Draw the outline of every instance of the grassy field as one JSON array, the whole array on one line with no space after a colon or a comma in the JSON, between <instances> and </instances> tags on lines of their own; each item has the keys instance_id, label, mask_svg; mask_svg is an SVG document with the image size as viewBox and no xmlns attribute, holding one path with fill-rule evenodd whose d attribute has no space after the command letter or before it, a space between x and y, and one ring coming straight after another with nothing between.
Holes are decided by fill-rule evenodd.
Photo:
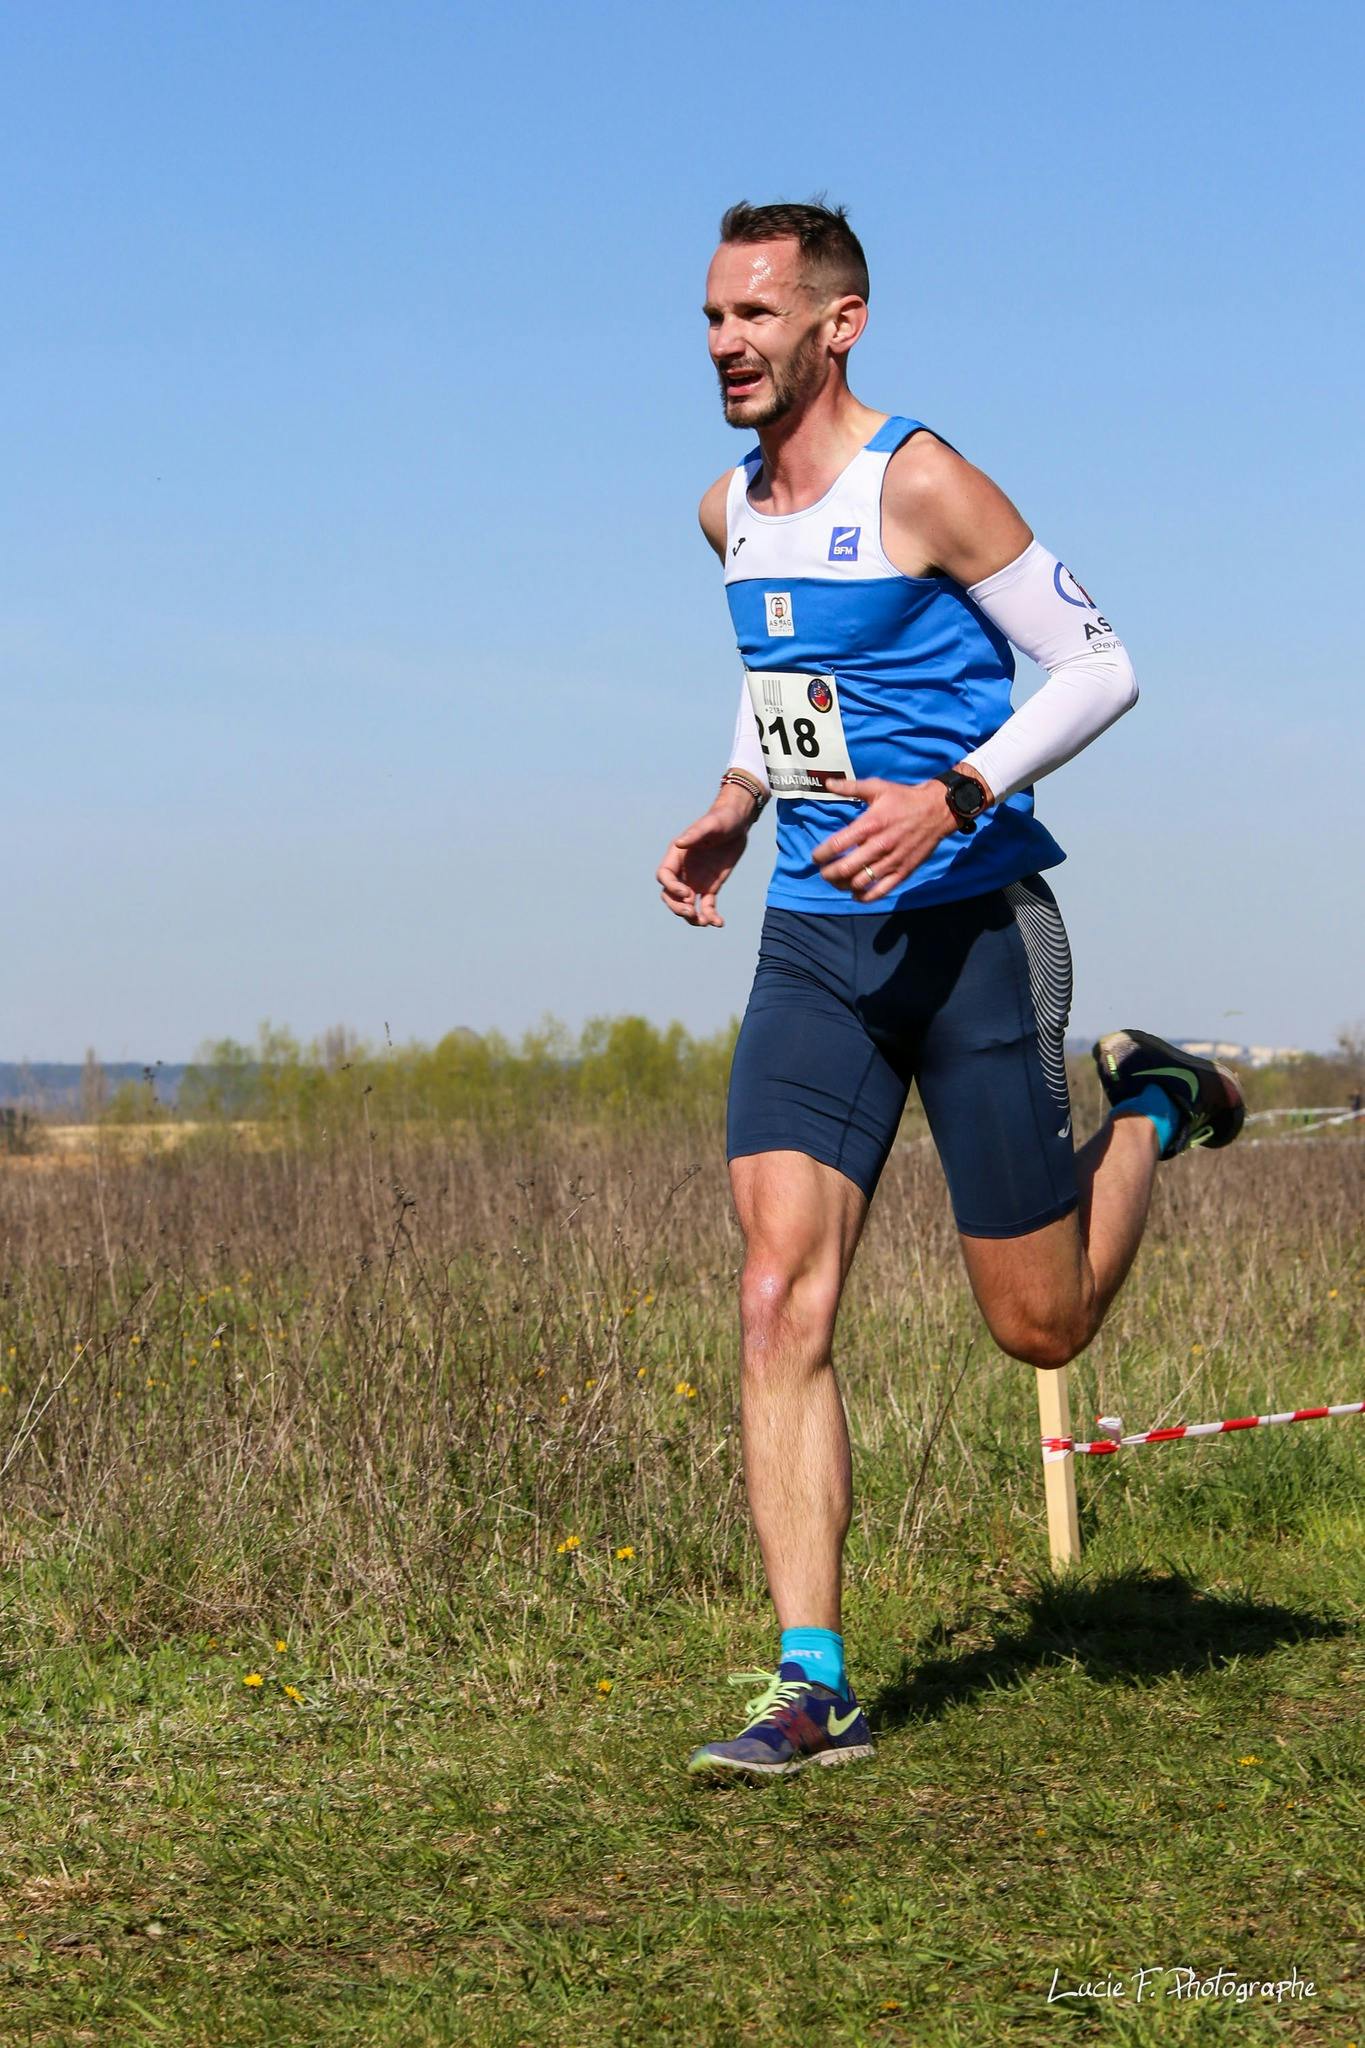
<instances>
[{"instance_id":1,"label":"grassy field","mask_svg":"<svg viewBox=\"0 0 1365 2048\"><path fill-rule=\"evenodd\" d=\"M0 1309L0 1677L5 1705L0 2040L17 2043L637 2043L1360 2042L1365 1869L1365 1429L1352 1420L1122 1455L1079 1471L1087 1563L1064 1584L1048 1580L1032 1376L994 1352L969 1308L933 1156L913 1136L898 1149L855 1273L839 1341L858 1479L846 1633L880 1746L872 1764L751 1791L697 1787L681 1770L693 1742L738 1725L727 1672L770 1666L774 1645L744 1511L735 1415L733 1292L738 1253L716 1133L660 1118L636 1136L587 1122L435 1140L394 1121L270 1145L208 1130L146 1158L97 1147L80 1166L17 1159L0 1169L7 1260ZM1149 1243L1104 1335L1073 1373L1076 1413L1121 1412L1131 1427L1362 1395L1362 1146L1250 1146L1164 1170ZM1190 1987L1221 1969L1241 1984L1293 1979L1278 2001Z\"/></svg>"}]
</instances>

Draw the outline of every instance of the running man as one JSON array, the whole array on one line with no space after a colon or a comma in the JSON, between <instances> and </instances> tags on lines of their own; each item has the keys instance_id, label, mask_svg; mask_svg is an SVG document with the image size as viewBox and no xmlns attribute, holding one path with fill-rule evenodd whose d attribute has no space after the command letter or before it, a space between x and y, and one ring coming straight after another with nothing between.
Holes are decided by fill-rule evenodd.
<instances>
[{"instance_id":1,"label":"running man","mask_svg":"<svg viewBox=\"0 0 1365 2048\"><path fill-rule=\"evenodd\" d=\"M1158 1164L1192 1145L1227 1145L1240 1130L1244 1105L1226 1070L1140 1031L1111 1033L1094 1050L1112 1115L1076 1154L1063 1054L1072 976L1065 927L1042 873L1065 857L1034 814L1032 784L1072 758L1136 702L1133 668L1115 631L1079 579L1045 550L998 487L919 421L867 407L848 388L848 356L868 321L866 259L840 208L741 204L726 212L704 306L725 417L758 444L702 498L700 525L721 562L745 677L731 758L709 810L672 842L657 873L666 906L691 926L720 927L717 899L771 793L778 800L777 851L752 992L734 1056L727 1123L732 1190L747 1249L741 1284L743 1445L747 1491L781 1632L778 1666L737 1738L697 1749L691 1770L759 1777L871 1755L871 1732L845 1675L840 1566L852 1509L849 1440L831 1353L840 1295L913 1081L946 1174L970 1286L997 1345L1037 1369L1060 1368L1089 1345L1134 1260ZM1012 644L1047 671L1047 681L1019 711L1011 710Z\"/></svg>"}]
</instances>

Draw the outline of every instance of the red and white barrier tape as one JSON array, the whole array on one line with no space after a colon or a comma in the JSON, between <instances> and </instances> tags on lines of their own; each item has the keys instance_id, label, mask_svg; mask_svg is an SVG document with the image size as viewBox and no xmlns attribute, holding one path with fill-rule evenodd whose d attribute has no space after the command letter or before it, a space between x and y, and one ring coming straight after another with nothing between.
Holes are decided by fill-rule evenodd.
<instances>
[{"instance_id":1,"label":"red and white barrier tape","mask_svg":"<svg viewBox=\"0 0 1365 2048\"><path fill-rule=\"evenodd\" d=\"M1365 1413L1365 1401L1156 1429L1123 1436L1121 1421L1116 1418L1098 1418L1100 1427L1113 1432L1101 1440L1081 1442L1065 1437L1047 1437L1042 1439L1043 1462L1054 1462L1072 1455L1106 1455L1127 1447L1244 1430L1265 1426Z\"/></svg>"}]
</instances>

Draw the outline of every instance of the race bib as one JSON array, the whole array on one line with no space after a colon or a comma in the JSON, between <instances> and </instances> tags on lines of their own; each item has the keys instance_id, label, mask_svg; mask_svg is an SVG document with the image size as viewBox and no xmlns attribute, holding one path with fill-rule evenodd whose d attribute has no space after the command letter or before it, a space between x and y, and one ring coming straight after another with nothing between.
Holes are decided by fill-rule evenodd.
<instances>
[{"instance_id":1,"label":"race bib","mask_svg":"<svg viewBox=\"0 0 1365 2048\"><path fill-rule=\"evenodd\" d=\"M746 679L764 753L770 789L777 798L797 796L834 801L844 800L826 796L824 785L828 777L854 775L842 726L835 675L746 670Z\"/></svg>"}]
</instances>

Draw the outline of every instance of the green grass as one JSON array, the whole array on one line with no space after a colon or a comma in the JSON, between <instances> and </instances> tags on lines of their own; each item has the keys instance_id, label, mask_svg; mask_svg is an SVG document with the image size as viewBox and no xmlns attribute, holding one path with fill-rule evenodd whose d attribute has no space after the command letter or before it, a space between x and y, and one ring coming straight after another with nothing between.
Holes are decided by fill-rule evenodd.
<instances>
[{"instance_id":1,"label":"green grass","mask_svg":"<svg viewBox=\"0 0 1365 2048\"><path fill-rule=\"evenodd\" d=\"M415 1657L380 1642L179 1644L140 1657L68 1647L7 1673L7 1920L1 1944L6 2041L361 2042L878 2041L1190 2040L1345 2042L1360 1943L1365 1770L1357 1515L1334 1533L1243 1547L1232 1583L1206 1542L1145 1573L1090 1570L1066 1588L1021 1585L1009 1567L945 1576L930 1598L870 1585L850 1617L880 1742L872 1764L751 1791L689 1783L679 1765L693 1740L734 1720L721 1668L765 1653L763 1630L748 1613L658 1607L617 1632L588 1621L564 1589L512 1633L488 1616L489 1652ZM1184 1966L1253 1978L1312 1977L1318 1996L1274 2011L1177 2004L1173 1977L1148 1979L1144 2000L1046 2002L1051 1982Z\"/></svg>"},{"instance_id":2,"label":"green grass","mask_svg":"<svg viewBox=\"0 0 1365 2048\"><path fill-rule=\"evenodd\" d=\"M872 1763L751 1790L693 1783L681 1768L694 1742L738 1726L725 1672L770 1663L773 1643L739 1488L730 1325L735 1240L713 1167L695 1177L664 1143L625 1154L561 1133L534 1159L436 1152L227 1154L0 1181L11 1250L1 1546L0 2041L50 2043L741 2043L1360 2042L1365 1848L1365 1425L1352 1420L1128 1453L1080 1469L1085 1567L1062 1584L1046 1576L1033 1384L977 1336L931 1169L913 1145L898 1159L857 1271L840 1340L858 1484L846 1632L879 1745ZM1076 1415L1119 1409L1130 1426L1360 1394L1360 1163L1338 1146L1332 1164L1254 1152L1165 1174L1149 1246L1109 1329L1076 1372ZM1313 1980L1315 1996L1288 2003L1177 2000L1163 1971ZM1056 1971L1062 1991L1114 1974L1127 1996L1047 2001Z\"/></svg>"}]
</instances>

